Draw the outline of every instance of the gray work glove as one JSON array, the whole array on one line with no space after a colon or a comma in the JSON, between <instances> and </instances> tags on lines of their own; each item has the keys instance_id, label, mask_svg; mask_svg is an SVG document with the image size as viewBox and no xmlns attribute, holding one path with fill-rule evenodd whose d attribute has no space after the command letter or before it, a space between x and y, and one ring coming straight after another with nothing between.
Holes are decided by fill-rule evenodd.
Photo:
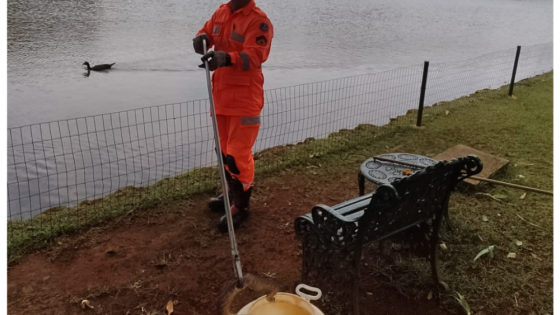
<instances>
[{"instance_id":1,"label":"gray work glove","mask_svg":"<svg viewBox=\"0 0 560 315\"><path fill-rule=\"evenodd\" d=\"M203 68L205 68L205 61L208 61L209 69L211 71L213 71L220 67L231 66L231 58L229 54L223 51L210 51L200 59L204 62L198 67Z\"/></svg>"},{"instance_id":2,"label":"gray work glove","mask_svg":"<svg viewBox=\"0 0 560 315\"><path fill-rule=\"evenodd\" d=\"M203 33L193 39L193 47L196 53L200 54L204 54L203 49L203 40L206 40L207 45L207 49L209 49L208 44L209 46L209 41L207 35Z\"/></svg>"}]
</instances>

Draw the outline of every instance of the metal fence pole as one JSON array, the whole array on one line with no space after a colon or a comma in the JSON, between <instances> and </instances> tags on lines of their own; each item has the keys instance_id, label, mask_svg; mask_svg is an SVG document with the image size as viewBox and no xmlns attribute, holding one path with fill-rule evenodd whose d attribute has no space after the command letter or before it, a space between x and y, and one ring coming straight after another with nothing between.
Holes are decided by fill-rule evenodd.
<instances>
[{"instance_id":1,"label":"metal fence pole","mask_svg":"<svg viewBox=\"0 0 560 315\"><path fill-rule=\"evenodd\" d=\"M516 56L515 59L512 75L509 91L509 94L510 98L513 94L513 91L516 73L519 59L520 54L521 46L517 46Z\"/></svg>"},{"instance_id":2,"label":"metal fence pole","mask_svg":"<svg viewBox=\"0 0 560 315\"><path fill-rule=\"evenodd\" d=\"M426 88L428 71L429 65L429 61L425 61L424 65L422 82L421 89L420 99L416 127L421 127L422 118L424 105L425 93Z\"/></svg>"}]
</instances>

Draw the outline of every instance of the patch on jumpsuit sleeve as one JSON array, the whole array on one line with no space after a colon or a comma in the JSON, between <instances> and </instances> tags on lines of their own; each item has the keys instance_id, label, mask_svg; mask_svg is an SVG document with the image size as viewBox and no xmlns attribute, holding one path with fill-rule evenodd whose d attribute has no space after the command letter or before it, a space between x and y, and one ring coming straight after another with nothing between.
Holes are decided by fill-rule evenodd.
<instances>
[{"instance_id":1,"label":"patch on jumpsuit sleeve","mask_svg":"<svg viewBox=\"0 0 560 315\"><path fill-rule=\"evenodd\" d=\"M267 23L264 22L260 24L260 30L265 33L268 32L269 28Z\"/></svg>"},{"instance_id":2,"label":"patch on jumpsuit sleeve","mask_svg":"<svg viewBox=\"0 0 560 315\"><path fill-rule=\"evenodd\" d=\"M256 38L256 42L257 44L262 46L266 46L268 42L267 38L263 35L260 36Z\"/></svg>"}]
</instances>

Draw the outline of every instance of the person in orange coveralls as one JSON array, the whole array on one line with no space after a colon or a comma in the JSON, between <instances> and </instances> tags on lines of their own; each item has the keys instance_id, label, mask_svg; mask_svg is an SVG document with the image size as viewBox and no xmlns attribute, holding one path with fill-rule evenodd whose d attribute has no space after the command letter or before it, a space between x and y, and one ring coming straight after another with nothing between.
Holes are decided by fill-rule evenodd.
<instances>
[{"instance_id":1,"label":"person in orange coveralls","mask_svg":"<svg viewBox=\"0 0 560 315\"><path fill-rule=\"evenodd\" d=\"M255 5L254 0L232 0L220 7L198 32L192 43L196 53L203 54L203 39L208 44L207 49L215 47L201 58L203 62L208 61L209 70L214 71L212 77L212 89L218 125L220 142L228 183L234 226L236 227L248 217L251 193L254 185L254 162L252 152L260 127L260 116L264 103L264 93L263 89L264 79L261 66L268 58L273 36L273 26L265 13ZM208 205L212 211L224 211L223 195L211 199ZM227 223L225 215L220 218L219 229L227 232ZM198 67L204 68L204 63Z\"/></svg>"}]
</instances>

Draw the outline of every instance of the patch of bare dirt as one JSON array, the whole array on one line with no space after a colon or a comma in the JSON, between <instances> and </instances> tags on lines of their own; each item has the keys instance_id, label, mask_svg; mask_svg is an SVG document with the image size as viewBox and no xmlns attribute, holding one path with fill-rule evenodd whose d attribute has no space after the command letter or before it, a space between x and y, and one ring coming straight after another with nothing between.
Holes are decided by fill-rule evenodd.
<instances>
[{"instance_id":1,"label":"patch of bare dirt","mask_svg":"<svg viewBox=\"0 0 560 315\"><path fill-rule=\"evenodd\" d=\"M216 226L219 216L206 210L206 200L211 196L202 196L194 200L186 201L121 218L118 222L105 227L93 229L84 234L57 239L58 245L48 250L30 255L8 270L8 314L150 314L154 311L165 314L165 307L170 299L178 300L173 314L205 315L221 314L217 303L220 290L234 277L228 236L218 232ZM254 193L251 218L236 231L244 272L273 278L283 286L283 291L292 292L301 279L301 245L295 235L293 224L297 217L309 212L315 204L335 204L357 196L358 188L354 171L334 178L330 176L288 172L277 177L260 181ZM361 314L449 314L438 307L437 299L407 299L395 290L380 286L373 279L362 283ZM88 299L94 308L85 311L80 308L82 299ZM257 296L244 297L248 302Z\"/></svg>"}]
</instances>

